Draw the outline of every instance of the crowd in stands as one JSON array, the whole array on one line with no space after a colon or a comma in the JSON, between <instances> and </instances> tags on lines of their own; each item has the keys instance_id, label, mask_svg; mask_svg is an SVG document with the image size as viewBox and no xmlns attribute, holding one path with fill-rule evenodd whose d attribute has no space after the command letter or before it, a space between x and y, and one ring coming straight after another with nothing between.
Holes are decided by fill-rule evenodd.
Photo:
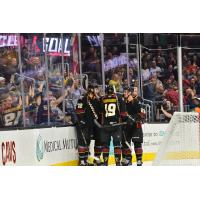
<instances>
[{"instance_id":1,"label":"crowd in stands","mask_svg":"<svg viewBox=\"0 0 200 200\"><path fill-rule=\"evenodd\" d=\"M23 127L25 123L25 127L53 125L61 125L72 124L76 119L74 108L75 107L79 98L86 91L80 87L80 77L70 72L65 68L64 77L59 63L53 62L53 68L48 67L47 71L45 67L44 56L30 56L27 48L23 47L21 52L22 68L22 74L20 71L18 57L18 52L16 48L5 48L1 50L0 57L0 127Z\"/></svg>"},{"instance_id":2,"label":"crowd in stands","mask_svg":"<svg viewBox=\"0 0 200 200\"><path fill-rule=\"evenodd\" d=\"M29 49L25 46L21 49L22 71L22 75L20 72L17 48L0 48L0 127L23 126L27 127L49 125L62 125L71 124L76 121L76 117L74 109L80 96L85 93L85 88L81 88L80 80L80 76L65 69L64 79L62 75L62 71L59 66L60 59L54 58L55 67L50 70L50 66L47 73L45 66L44 55L35 55L30 54ZM171 117L174 111L178 110L179 101L178 88L178 73L176 48L171 48L170 44L168 49L163 49L163 47L158 45L155 49L150 49L143 46L141 60L141 74L143 93L143 98L152 102L156 121L168 121ZM129 67L129 77L131 87L138 87L138 68L139 62L136 54L136 50L130 51L129 58L127 58L125 47L123 34L115 34L105 40L104 51L104 61L105 85L113 84L118 92L122 93L124 88L128 85L127 68L127 64ZM185 111L192 111L199 105L200 89L200 59L198 51L183 49L182 57L183 73L184 105ZM82 53L82 69L83 73L88 75L89 83L97 84L97 95L102 96L102 72L100 46L95 47L89 45L83 48Z\"/></svg>"},{"instance_id":3,"label":"crowd in stands","mask_svg":"<svg viewBox=\"0 0 200 200\"><path fill-rule=\"evenodd\" d=\"M151 101L154 105L153 109L156 121L169 121L169 116L171 116L174 111L178 111L179 104L178 81L177 51L175 47L177 45L168 44L165 49L157 44L156 48L150 49L146 47L142 47L141 77L142 81L143 98ZM124 46L120 46L117 44L113 44L104 48L104 59L105 57L104 69L106 81L106 85L113 84L118 92L123 92L123 88L128 85L127 78L127 63L129 67L129 75L130 85L138 86L138 61L135 53L129 54L129 61L127 58ZM200 58L197 50L188 50L183 48L182 62L183 70L184 111L192 111L199 105L200 89ZM89 80L97 81L101 85L101 67L98 66L101 65L99 48L89 47L88 52L84 52L85 57L84 61L86 68L93 65L93 70L87 70L97 74ZM87 55L90 55L92 62L88 64ZM95 64L96 61L99 64ZM166 112L170 114L166 115ZM98 70L94 69L98 68Z\"/></svg>"}]
</instances>

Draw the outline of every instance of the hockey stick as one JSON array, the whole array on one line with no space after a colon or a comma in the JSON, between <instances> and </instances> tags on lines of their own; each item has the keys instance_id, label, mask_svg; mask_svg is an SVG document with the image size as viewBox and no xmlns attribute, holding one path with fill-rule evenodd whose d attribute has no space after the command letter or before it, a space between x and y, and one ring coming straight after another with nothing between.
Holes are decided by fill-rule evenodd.
<instances>
[{"instance_id":1,"label":"hockey stick","mask_svg":"<svg viewBox=\"0 0 200 200\"><path fill-rule=\"evenodd\" d=\"M125 131L121 131L123 132L123 136L125 141L125 143L128 147L130 149L131 153L133 152L133 148L129 143L126 138L126 136L124 132Z\"/></svg>"},{"instance_id":2,"label":"hockey stick","mask_svg":"<svg viewBox=\"0 0 200 200\"><path fill-rule=\"evenodd\" d=\"M94 122L97 127L101 129L107 129L105 128L115 127L122 126L127 124L127 122L118 123L109 125L101 125L95 118Z\"/></svg>"}]
</instances>

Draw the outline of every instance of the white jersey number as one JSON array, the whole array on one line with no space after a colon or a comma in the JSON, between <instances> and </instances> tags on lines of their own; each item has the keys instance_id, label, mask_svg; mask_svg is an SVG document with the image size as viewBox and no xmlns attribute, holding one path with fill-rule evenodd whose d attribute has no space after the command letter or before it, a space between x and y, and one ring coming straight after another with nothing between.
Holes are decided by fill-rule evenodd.
<instances>
[{"instance_id":1,"label":"white jersey number","mask_svg":"<svg viewBox=\"0 0 200 200\"><path fill-rule=\"evenodd\" d=\"M9 126L18 125L18 122L21 115L21 111L16 112L10 113L4 115L4 118L5 126Z\"/></svg>"},{"instance_id":2,"label":"white jersey number","mask_svg":"<svg viewBox=\"0 0 200 200\"><path fill-rule=\"evenodd\" d=\"M83 103L78 103L77 106L78 110L79 109L83 108Z\"/></svg>"},{"instance_id":3,"label":"white jersey number","mask_svg":"<svg viewBox=\"0 0 200 200\"><path fill-rule=\"evenodd\" d=\"M110 103L112 104L105 104L106 117L108 117L115 116L116 112L116 104Z\"/></svg>"}]
</instances>

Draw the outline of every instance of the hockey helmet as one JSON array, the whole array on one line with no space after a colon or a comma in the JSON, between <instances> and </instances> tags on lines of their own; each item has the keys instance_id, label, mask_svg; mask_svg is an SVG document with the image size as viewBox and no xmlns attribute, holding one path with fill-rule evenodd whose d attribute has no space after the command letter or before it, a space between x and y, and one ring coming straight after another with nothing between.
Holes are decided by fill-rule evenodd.
<instances>
[{"instance_id":1,"label":"hockey helmet","mask_svg":"<svg viewBox=\"0 0 200 200\"><path fill-rule=\"evenodd\" d=\"M114 89L113 85L108 85L106 89L106 93L109 94L113 94L114 93Z\"/></svg>"},{"instance_id":2,"label":"hockey helmet","mask_svg":"<svg viewBox=\"0 0 200 200\"><path fill-rule=\"evenodd\" d=\"M94 86L93 85L89 85L88 88L87 93L88 95L92 93L93 95L94 93Z\"/></svg>"}]
</instances>

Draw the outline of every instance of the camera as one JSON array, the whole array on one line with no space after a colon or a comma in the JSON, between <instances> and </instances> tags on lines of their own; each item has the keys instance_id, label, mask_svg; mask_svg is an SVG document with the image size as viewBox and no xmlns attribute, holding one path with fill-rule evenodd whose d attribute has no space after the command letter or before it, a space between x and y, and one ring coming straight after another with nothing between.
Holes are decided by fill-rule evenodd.
<instances>
[{"instance_id":1,"label":"camera","mask_svg":"<svg viewBox=\"0 0 200 200\"><path fill-rule=\"evenodd\" d=\"M171 105L170 101L169 101L165 99L162 104L164 110L170 110L171 109Z\"/></svg>"}]
</instances>

